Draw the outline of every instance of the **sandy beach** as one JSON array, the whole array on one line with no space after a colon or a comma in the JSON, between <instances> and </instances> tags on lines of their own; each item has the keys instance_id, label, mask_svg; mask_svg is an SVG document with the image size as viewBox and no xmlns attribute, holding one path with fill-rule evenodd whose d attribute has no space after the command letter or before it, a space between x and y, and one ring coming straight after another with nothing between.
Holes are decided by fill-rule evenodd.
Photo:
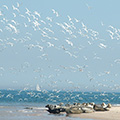
<instances>
[{"instance_id":1,"label":"sandy beach","mask_svg":"<svg viewBox=\"0 0 120 120\"><path fill-rule=\"evenodd\" d=\"M73 117L77 117L89 119L103 120L120 120L120 107L116 106L117 107L113 107L109 110L111 111L99 111L91 113L87 113L77 114L73 114L69 116Z\"/></svg>"}]
</instances>

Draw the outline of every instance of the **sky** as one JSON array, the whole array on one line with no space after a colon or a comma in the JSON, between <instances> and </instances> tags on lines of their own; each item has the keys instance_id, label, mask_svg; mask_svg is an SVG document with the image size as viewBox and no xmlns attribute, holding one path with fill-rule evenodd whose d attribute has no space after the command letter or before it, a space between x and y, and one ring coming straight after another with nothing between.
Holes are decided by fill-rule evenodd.
<instances>
[{"instance_id":1,"label":"sky","mask_svg":"<svg viewBox=\"0 0 120 120\"><path fill-rule=\"evenodd\" d=\"M120 92L120 52L119 54L120 49L119 44L120 46L120 18L119 14L120 8L119 6L120 2L119 0L102 0L98 1L94 0L63 0L59 1L53 0L13 0L0 0L0 89L15 89L32 90L36 89L36 85L38 84L41 90L62 90L85 91L92 91L99 92L103 91L112 92Z\"/></svg>"}]
</instances>

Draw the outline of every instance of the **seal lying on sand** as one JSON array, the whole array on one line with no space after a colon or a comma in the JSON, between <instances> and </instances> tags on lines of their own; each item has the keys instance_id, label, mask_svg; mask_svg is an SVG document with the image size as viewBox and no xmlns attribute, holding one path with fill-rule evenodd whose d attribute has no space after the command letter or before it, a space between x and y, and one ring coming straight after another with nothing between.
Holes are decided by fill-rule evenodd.
<instances>
[{"instance_id":1,"label":"seal lying on sand","mask_svg":"<svg viewBox=\"0 0 120 120\"><path fill-rule=\"evenodd\" d=\"M81 103L77 104L79 103L75 103L71 105L69 104L64 105L66 106L61 106L64 104L55 105L51 105L49 104L44 107L48 108L48 110L47 110L49 113L58 114L61 112L66 112L68 114L74 114L87 113L91 113L95 111L109 111L110 107L111 109L111 104L110 103L106 105L105 103L99 104L91 103L87 103L79 104Z\"/></svg>"},{"instance_id":2,"label":"seal lying on sand","mask_svg":"<svg viewBox=\"0 0 120 120\"><path fill-rule=\"evenodd\" d=\"M87 107L72 107L68 109L66 109L66 113L69 114L75 114L86 113L90 113L94 112L94 109Z\"/></svg>"},{"instance_id":3,"label":"seal lying on sand","mask_svg":"<svg viewBox=\"0 0 120 120\"><path fill-rule=\"evenodd\" d=\"M109 108L111 108L111 104L110 103L107 105L104 103L103 102L100 106L99 104L97 105L98 104L94 105L94 110L97 111L109 111Z\"/></svg>"},{"instance_id":4,"label":"seal lying on sand","mask_svg":"<svg viewBox=\"0 0 120 120\"><path fill-rule=\"evenodd\" d=\"M66 108L66 113L69 114L75 114L86 113L90 113L94 112L93 105L88 103L87 104L85 103L83 104L76 104L76 105L71 107L67 109Z\"/></svg>"},{"instance_id":5,"label":"seal lying on sand","mask_svg":"<svg viewBox=\"0 0 120 120\"><path fill-rule=\"evenodd\" d=\"M49 104L44 107L48 108L48 110L47 110L49 113L58 114L61 112L65 112L65 109L58 105L49 105Z\"/></svg>"},{"instance_id":6,"label":"seal lying on sand","mask_svg":"<svg viewBox=\"0 0 120 120\"><path fill-rule=\"evenodd\" d=\"M83 110L79 107L71 107L68 109L66 109L66 113L69 114L78 114L83 113Z\"/></svg>"}]
</instances>

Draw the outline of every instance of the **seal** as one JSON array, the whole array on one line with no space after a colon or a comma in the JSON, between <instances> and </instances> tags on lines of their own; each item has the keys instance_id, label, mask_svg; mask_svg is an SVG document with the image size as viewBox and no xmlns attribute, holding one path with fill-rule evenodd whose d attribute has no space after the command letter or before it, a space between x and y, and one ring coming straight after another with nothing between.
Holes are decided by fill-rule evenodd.
<instances>
[{"instance_id":1,"label":"seal","mask_svg":"<svg viewBox=\"0 0 120 120\"><path fill-rule=\"evenodd\" d=\"M94 108L95 111L109 111L109 108L111 108L111 104L106 105L105 103L100 104L102 105L96 104L95 104L93 108Z\"/></svg>"},{"instance_id":2,"label":"seal","mask_svg":"<svg viewBox=\"0 0 120 120\"><path fill-rule=\"evenodd\" d=\"M83 110L79 107L71 107L68 109L66 109L66 113L69 114L78 114L83 113Z\"/></svg>"}]
</instances>

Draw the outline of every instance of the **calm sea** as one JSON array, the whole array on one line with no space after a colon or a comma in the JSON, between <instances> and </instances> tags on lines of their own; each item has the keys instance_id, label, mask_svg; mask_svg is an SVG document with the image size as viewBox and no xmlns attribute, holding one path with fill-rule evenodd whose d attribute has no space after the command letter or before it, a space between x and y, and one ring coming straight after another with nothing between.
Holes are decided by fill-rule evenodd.
<instances>
[{"instance_id":1,"label":"calm sea","mask_svg":"<svg viewBox=\"0 0 120 120\"><path fill-rule=\"evenodd\" d=\"M104 102L107 104L108 103L112 103L110 104L120 106L120 93L108 93L90 92L80 92L62 91L32 91L14 90L0 90L0 120L41 120L57 120L55 119L62 120L89 120L91 119L86 119L74 118L66 117L66 115L50 115L45 109L45 105L48 104L58 104L61 102L63 102L65 104L69 103L72 104L76 102L82 103L85 102L94 102L98 104ZM34 108L32 109L24 109L27 107Z\"/></svg>"}]
</instances>

